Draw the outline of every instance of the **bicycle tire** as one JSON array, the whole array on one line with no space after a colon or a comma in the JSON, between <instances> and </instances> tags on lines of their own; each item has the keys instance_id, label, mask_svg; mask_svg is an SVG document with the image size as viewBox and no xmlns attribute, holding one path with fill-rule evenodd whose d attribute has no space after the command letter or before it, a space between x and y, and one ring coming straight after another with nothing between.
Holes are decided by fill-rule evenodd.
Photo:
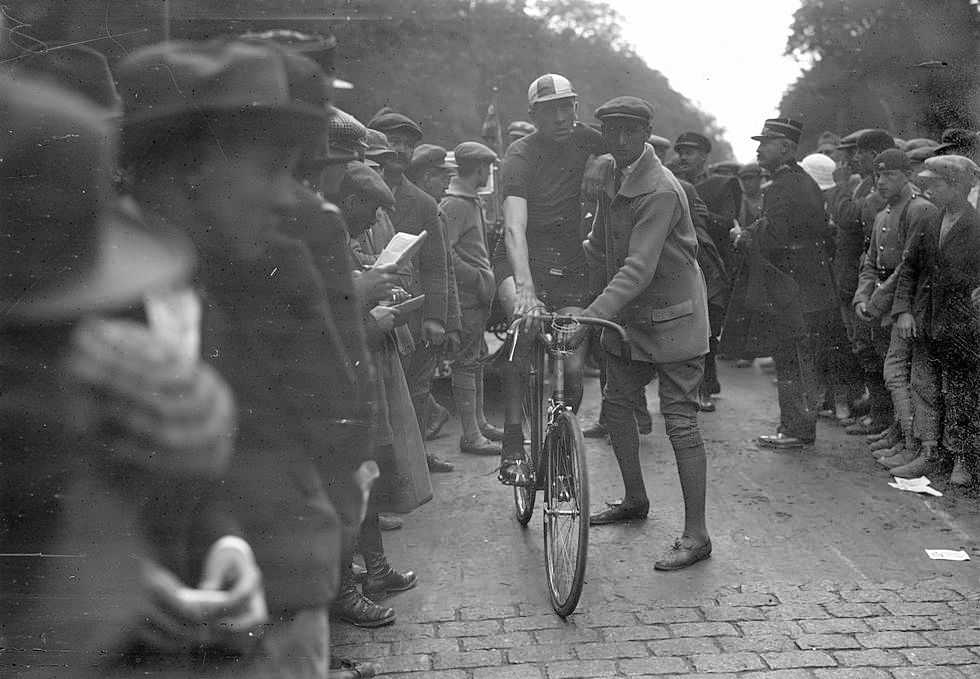
<instances>
[{"instance_id":1,"label":"bicycle tire","mask_svg":"<svg viewBox=\"0 0 980 679\"><path fill-rule=\"evenodd\" d=\"M537 492L536 488L538 476L537 469L544 441L545 418L544 399L544 346L537 340L533 346L529 357L528 370L522 393L522 424L525 440L525 461L535 478L535 487L515 486L514 491L515 514L518 521L522 526L527 526L532 516Z\"/></svg>"},{"instance_id":2,"label":"bicycle tire","mask_svg":"<svg viewBox=\"0 0 980 679\"><path fill-rule=\"evenodd\" d=\"M545 478L544 545L547 577L551 602L556 613L563 618L571 614L578 604L585 581L589 536L589 488L582 433L578 420L569 409L556 414L545 443Z\"/></svg>"}]
</instances>

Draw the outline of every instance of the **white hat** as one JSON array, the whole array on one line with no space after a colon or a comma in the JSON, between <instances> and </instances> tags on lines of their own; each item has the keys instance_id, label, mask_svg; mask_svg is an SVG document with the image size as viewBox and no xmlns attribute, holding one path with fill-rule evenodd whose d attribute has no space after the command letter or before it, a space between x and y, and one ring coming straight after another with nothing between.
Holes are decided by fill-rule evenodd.
<instances>
[{"instance_id":1,"label":"white hat","mask_svg":"<svg viewBox=\"0 0 980 679\"><path fill-rule=\"evenodd\" d=\"M825 155L820 153L814 153L805 157L800 164L803 168L818 185L821 190L826 190L836 185L832 174L836 168L836 164L832 159Z\"/></svg>"}]
</instances>

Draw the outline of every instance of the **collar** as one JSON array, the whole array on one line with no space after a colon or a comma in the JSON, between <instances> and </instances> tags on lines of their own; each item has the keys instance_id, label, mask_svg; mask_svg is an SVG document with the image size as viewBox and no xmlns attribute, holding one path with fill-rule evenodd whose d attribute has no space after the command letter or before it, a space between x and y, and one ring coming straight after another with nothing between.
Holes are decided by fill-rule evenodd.
<instances>
[{"instance_id":1,"label":"collar","mask_svg":"<svg viewBox=\"0 0 980 679\"><path fill-rule=\"evenodd\" d=\"M618 195L629 198L649 193L660 181L663 175L663 167L656 155L652 146L646 144L644 150L639 159L623 170L623 181ZM614 177L611 173L606 184L605 191L610 198L615 198L617 194L614 190Z\"/></svg>"},{"instance_id":2,"label":"collar","mask_svg":"<svg viewBox=\"0 0 980 679\"><path fill-rule=\"evenodd\" d=\"M452 196L471 199L477 201L481 200L476 191L474 190L457 176L451 178L449 186L446 192L446 196Z\"/></svg>"},{"instance_id":3,"label":"collar","mask_svg":"<svg viewBox=\"0 0 980 679\"><path fill-rule=\"evenodd\" d=\"M901 190L899 194L891 199L888 203L888 207L895 207L915 197L915 194L911 187L911 183L906 183Z\"/></svg>"}]
</instances>

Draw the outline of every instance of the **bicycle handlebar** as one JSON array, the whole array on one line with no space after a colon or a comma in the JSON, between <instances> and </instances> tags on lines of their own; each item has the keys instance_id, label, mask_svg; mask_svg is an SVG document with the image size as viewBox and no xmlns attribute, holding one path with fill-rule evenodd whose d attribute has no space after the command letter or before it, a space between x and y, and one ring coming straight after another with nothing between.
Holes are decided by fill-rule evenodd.
<instances>
[{"instance_id":1,"label":"bicycle handlebar","mask_svg":"<svg viewBox=\"0 0 980 679\"><path fill-rule=\"evenodd\" d=\"M604 327L616 332L621 337L627 358L630 352L628 337L625 328L614 322L597 318L573 315L557 314L552 313L544 315L554 323L555 321L568 320L583 324ZM512 322L508 329L508 335L512 336L512 342L510 356L511 360L517 345L517 337L519 326L527 318L526 314Z\"/></svg>"}]
</instances>

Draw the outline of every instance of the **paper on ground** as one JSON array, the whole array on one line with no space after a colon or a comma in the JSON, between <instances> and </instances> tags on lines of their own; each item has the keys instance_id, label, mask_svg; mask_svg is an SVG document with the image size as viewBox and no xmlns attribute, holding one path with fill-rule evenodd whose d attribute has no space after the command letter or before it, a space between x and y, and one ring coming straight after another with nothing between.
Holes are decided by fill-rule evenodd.
<instances>
[{"instance_id":1,"label":"paper on ground","mask_svg":"<svg viewBox=\"0 0 980 679\"><path fill-rule=\"evenodd\" d=\"M931 559L938 560L963 561L971 560L969 556L965 551L937 549L925 549L926 553Z\"/></svg>"},{"instance_id":2,"label":"paper on ground","mask_svg":"<svg viewBox=\"0 0 980 679\"><path fill-rule=\"evenodd\" d=\"M889 482L889 486L898 489L912 492L929 494L938 497L943 497L942 493L931 487L929 479L925 476L912 479L893 477L895 482Z\"/></svg>"}]
</instances>

